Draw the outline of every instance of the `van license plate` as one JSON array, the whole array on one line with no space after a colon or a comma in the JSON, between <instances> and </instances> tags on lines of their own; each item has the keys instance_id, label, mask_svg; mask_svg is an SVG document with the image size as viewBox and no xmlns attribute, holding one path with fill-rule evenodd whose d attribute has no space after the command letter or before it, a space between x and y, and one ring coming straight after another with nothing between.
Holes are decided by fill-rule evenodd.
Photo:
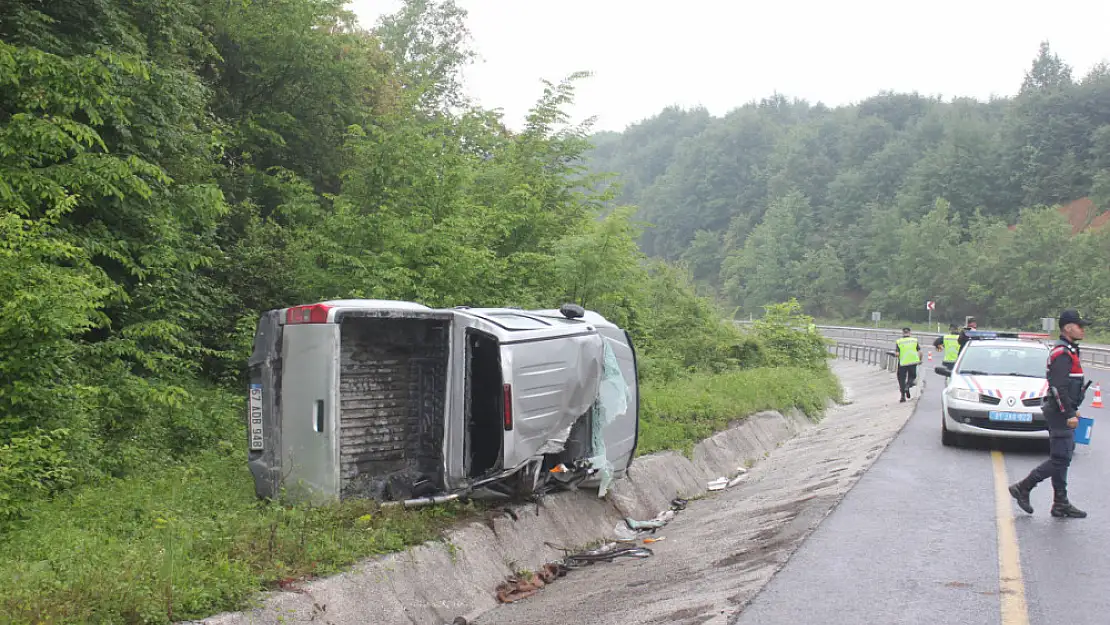
<instances>
[{"instance_id":1,"label":"van license plate","mask_svg":"<svg viewBox=\"0 0 1110 625\"><path fill-rule=\"evenodd\" d=\"M1033 417L1032 413L1012 412L990 411L988 416L990 421L1008 422L1029 423L1033 422Z\"/></svg>"},{"instance_id":2,"label":"van license plate","mask_svg":"<svg viewBox=\"0 0 1110 625\"><path fill-rule=\"evenodd\" d=\"M262 411L262 384L250 384L249 391L250 451L258 451L264 449L264 437Z\"/></svg>"}]
</instances>

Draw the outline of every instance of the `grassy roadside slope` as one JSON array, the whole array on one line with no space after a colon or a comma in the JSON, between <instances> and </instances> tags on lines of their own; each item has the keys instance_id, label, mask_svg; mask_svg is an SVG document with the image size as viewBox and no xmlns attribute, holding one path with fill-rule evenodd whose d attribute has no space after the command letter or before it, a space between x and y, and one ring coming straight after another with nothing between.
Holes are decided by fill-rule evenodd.
<instances>
[{"instance_id":1,"label":"grassy roadside slope","mask_svg":"<svg viewBox=\"0 0 1110 625\"><path fill-rule=\"evenodd\" d=\"M369 501L314 508L284 507L257 501L240 449L229 443L187 463L69 493L37 506L21 529L7 535L0 545L0 585L6 589L0 604L3 623L166 623L241 608L257 590L279 587L304 576L333 574L364 557L395 551L437 538L450 524L482 514L480 505L460 503L412 511L381 509ZM639 455L669 449L688 451L696 442L757 411L800 409L813 416L841 390L835 377L827 368L763 367L717 374L694 374L665 382L648 382L642 386L642 420Z\"/></svg>"},{"instance_id":2,"label":"grassy roadside slope","mask_svg":"<svg viewBox=\"0 0 1110 625\"><path fill-rule=\"evenodd\" d=\"M842 390L838 378L828 368L814 369L798 367L768 367L713 375L699 374L664 384L649 384L644 387L642 407L642 426L637 455L672 449L688 453L696 443L728 427L738 418L766 410L785 411L795 407L814 419L823 410L828 400L840 400Z\"/></svg>"}]
</instances>

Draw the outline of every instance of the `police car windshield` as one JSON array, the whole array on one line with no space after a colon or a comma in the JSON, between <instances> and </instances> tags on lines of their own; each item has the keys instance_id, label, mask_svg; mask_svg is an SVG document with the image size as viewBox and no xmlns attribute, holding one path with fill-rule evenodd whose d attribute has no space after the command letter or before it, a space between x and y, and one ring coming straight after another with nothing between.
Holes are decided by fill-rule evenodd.
<instances>
[{"instance_id":1,"label":"police car windshield","mask_svg":"<svg viewBox=\"0 0 1110 625\"><path fill-rule=\"evenodd\" d=\"M1008 345L992 345L987 342L975 342L967 346L965 353L957 368L957 373L980 375L1006 375L1023 377L1044 378L1046 374L1047 349L1039 345L1020 346Z\"/></svg>"}]
</instances>

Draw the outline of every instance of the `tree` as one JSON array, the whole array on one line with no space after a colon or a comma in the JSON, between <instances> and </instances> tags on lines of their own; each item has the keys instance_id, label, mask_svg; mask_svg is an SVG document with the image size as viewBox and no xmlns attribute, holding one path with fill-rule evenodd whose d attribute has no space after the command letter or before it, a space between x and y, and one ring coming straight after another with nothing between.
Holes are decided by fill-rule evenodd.
<instances>
[{"instance_id":1,"label":"tree","mask_svg":"<svg viewBox=\"0 0 1110 625\"><path fill-rule=\"evenodd\" d=\"M1036 92L1047 92L1063 90L1073 85L1070 67L1061 61L1057 55L1051 52L1049 42L1043 41L1040 45L1039 51L1030 68L1026 73L1019 93L1024 96Z\"/></svg>"},{"instance_id":2,"label":"tree","mask_svg":"<svg viewBox=\"0 0 1110 625\"><path fill-rule=\"evenodd\" d=\"M792 191L770 205L762 221L748 236L743 248L729 256L722 267L725 293L749 310L759 307L766 303L774 301L775 296L783 291L792 292L798 282L795 271L795 259L804 255L805 239L804 222L810 210L808 201L800 192Z\"/></svg>"},{"instance_id":3,"label":"tree","mask_svg":"<svg viewBox=\"0 0 1110 625\"><path fill-rule=\"evenodd\" d=\"M402 81L401 92L414 94L420 110L426 113L455 111L466 108L468 101L462 90L460 71L473 60L475 55L468 45L470 33L465 23L467 13L452 0L405 0L399 10L382 18L375 32L387 54L391 57Z\"/></svg>"}]
</instances>

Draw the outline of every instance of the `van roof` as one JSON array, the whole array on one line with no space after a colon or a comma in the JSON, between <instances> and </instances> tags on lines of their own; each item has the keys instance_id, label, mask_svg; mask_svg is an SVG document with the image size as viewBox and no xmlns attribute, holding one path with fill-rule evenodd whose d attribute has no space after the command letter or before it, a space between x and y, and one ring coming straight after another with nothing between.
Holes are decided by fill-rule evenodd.
<instances>
[{"instance_id":1,"label":"van roof","mask_svg":"<svg viewBox=\"0 0 1110 625\"><path fill-rule=\"evenodd\" d=\"M306 322L312 317L314 323L330 322L336 313L342 311L359 312L412 313L448 313L452 311L467 313L494 323L504 329L514 331L541 330L556 327L567 329L585 326L615 328L619 327L595 311L585 310L582 318L566 318L559 309L524 310L520 308L459 306L452 308L433 308L414 302L398 300L356 299L329 299L308 305L294 306L281 309L283 322L293 323L285 317L298 316L298 322ZM304 321L299 320L302 315Z\"/></svg>"},{"instance_id":2,"label":"van roof","mask_svg":"<svg viewBox=\"0 0 1110 625\"><path fill-rule=\"evenodd\" d=\"M417 303L397 300L357 299L339 299L319 302L330 307L356 308L377 309L410 310L417 310L428 311L433 309Z\"/></svg>"}]
</instances>

